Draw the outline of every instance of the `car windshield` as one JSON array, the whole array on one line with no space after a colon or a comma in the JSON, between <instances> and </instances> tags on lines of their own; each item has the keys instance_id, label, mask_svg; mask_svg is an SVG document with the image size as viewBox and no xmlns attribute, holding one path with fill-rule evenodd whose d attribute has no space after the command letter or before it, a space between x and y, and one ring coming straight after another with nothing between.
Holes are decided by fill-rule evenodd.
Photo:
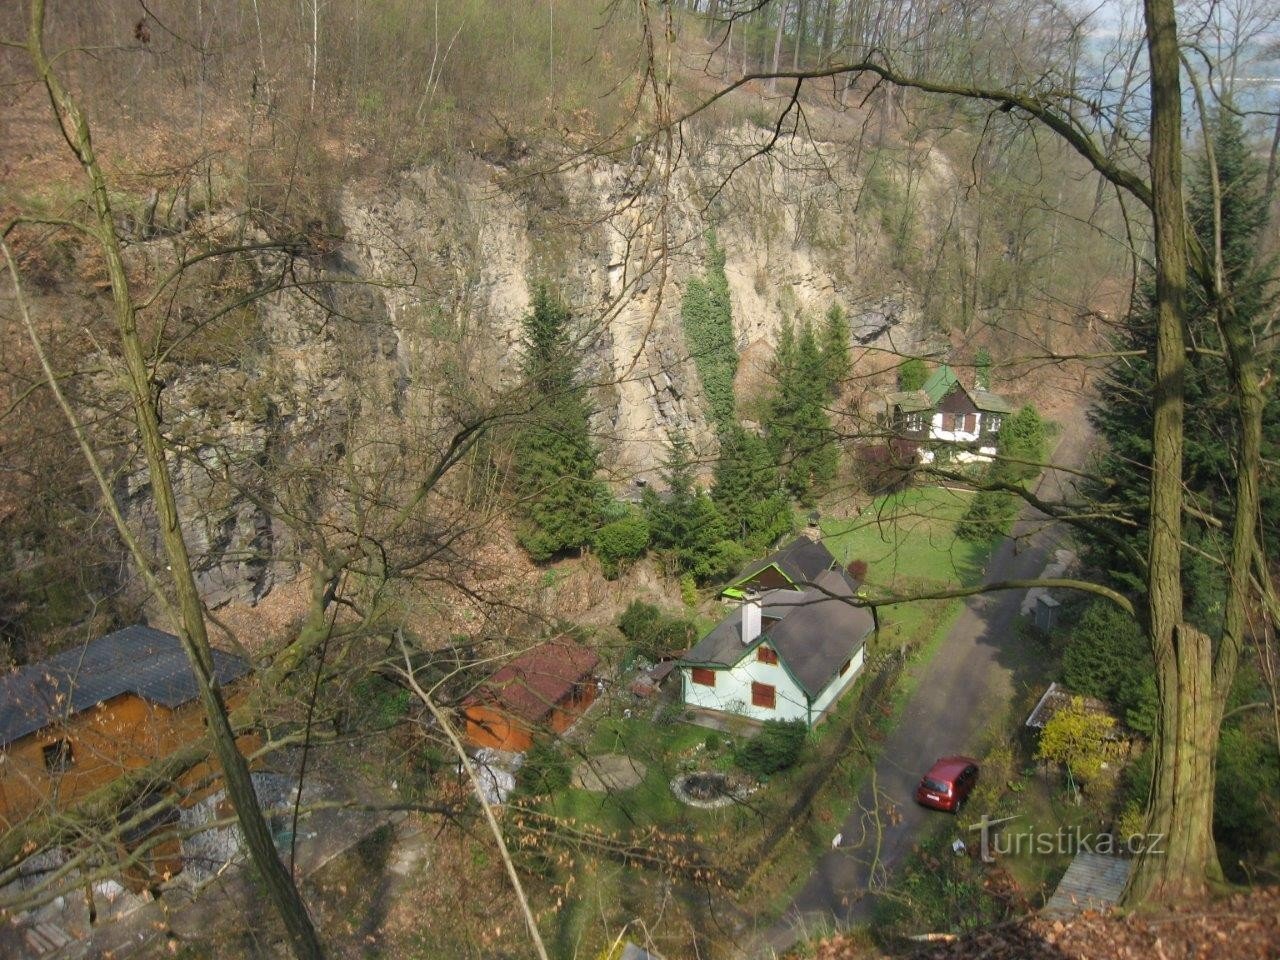
<instances>
[{"instance_id":1,"label":"car windshield","mask_svg":"<svg viewBox=\"0 0 1280 960\"><path fill-rule=\"evenodd\" d=\"M928 790L942 794L946 794L950 792L950 787L948 784L926 777L923 780L923 786Z\"/></svg>"}]
</instances>

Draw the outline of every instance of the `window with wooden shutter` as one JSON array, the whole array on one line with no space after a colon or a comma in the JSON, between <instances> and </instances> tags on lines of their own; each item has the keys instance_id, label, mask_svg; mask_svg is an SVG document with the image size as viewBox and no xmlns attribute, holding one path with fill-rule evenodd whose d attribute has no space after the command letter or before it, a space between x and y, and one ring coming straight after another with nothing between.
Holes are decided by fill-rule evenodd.
<instances>
[{"instance_id":1,"label":"window with wooden shutter","mask_svg":"<svg viewBox=\"0 0 1280 960\"><path fill-rule=\"evenodd\" d=\"M763 645L757 648L757 660L763 663L776 665L778 662L778 657L777 652Z\"/></svg>"},{"instance_id":2,"label":"window with wooden shutter","mask_svg":"<svg viewBox=\"0 0 1280 960\"><path fill-rule=\"evenodd\" d=\"M964 416L964 431L968 433L973 433L976 431L977 423L977 414L971 413Z\"/></svg>"},{"instance_id":3,"label":"window with wooden shutter","mask_svg":"<svg viewBox=\"0 0 1280 960\"><path fill-rule=\"evenodd\" d=\"M716 684L716 674L713 670L702 668L692 668L691 673L691 679L696 684L714 687Z\"/></svg>"},{"instance_id":4,"label":"window with wooden shutter","mask_svg":"<svg viewBox=\"0 0 1280 960\"><path fill-rule=\"evenodd\" d=\"M947 412L942 413L942 424L941 429L945 431L954 431L956 427L956 419L955 414Z\"/></svg>"},{"instance_id":5,"label":"window with wooden shutter","mask_svg":"<svg viewBox=\"0 0 1280 960\"><path fill-rule=\"evenodd\" d=\"M776 688L772 685L753 682L752 687L752 702L753 706L769 709L775 709L776 705Z\"/></svg>"}]
</instances>

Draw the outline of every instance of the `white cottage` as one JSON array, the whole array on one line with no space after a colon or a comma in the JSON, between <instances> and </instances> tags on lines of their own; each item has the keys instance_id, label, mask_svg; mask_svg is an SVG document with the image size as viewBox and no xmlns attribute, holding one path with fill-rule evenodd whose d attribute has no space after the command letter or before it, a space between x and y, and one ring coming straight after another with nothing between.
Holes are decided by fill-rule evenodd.
<instances>
[{"instance_id":1,"label":"white cottage","mask_svg":"<svg viewBox=\"0 0 1280 960\"><path fill-rule=\"evenodd\" d=\"M953 459L962 462L991 459L997 452L999 431L1004 419L1014 411L1008 399L977 387L966 388L951 367L942 365L930 375L919 390L888 394L886 405L894 434L920 444L919 457L925 463L933 462L937 451L946 450Z\"/></svg>"},{"instance_id":2,"label":"white cottage","mask_svg":"<svg viewBox=\"0 0 1280 960\"><path fill-rule=\"evenodd\" d=\"M702 713L739 715L755 720L804 720L810 727L818 723L858 675L863 663L865 644L875 625L869 610L846 602L855 597L857 585L846 571L838 568L822 572L807 589L774 589L746 596L740 608L720 623L680 661L684 704Z\"/></svg>"}]
</instances>

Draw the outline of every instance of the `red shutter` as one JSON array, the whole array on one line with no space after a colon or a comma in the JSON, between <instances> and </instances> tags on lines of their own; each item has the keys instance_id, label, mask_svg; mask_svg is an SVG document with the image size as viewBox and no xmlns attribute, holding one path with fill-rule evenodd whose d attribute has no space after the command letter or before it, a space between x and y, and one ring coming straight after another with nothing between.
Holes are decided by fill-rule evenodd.
<instances>
[{"instance_id":1,"label":"red shutter","mask_svg":"<svg viewBox=\"0 0 1280 960\"><path fill-rule=\"evenodd\" d=\"M778 655L774 650L762 645L757 648L757 661L768 664L778 664Z\"/></svg>"},{"instance_id":2,"label":"red shutter","mask_svg":"<svg viewBox=\"0 0 1280 960\"><path fill-rule=\"evenodd\" d=\"M703 668L692 668L691 673L692 681L696 684L704 685L714 687L716 684L716 676L715 671Z\"/></svg>"},{"instance_id":3,"label":"red shutter","mask_svg":"<svg viewBox=\"0 0 1280 960\"><path fill-rule=\"evenodd\" d=\"M776 706L776 688L771 685L753 682L752 687L752 706L774 709Z\"/></svg>"},{"instance_id":4,"label":"red shutter","mask_svg":"<svg viewBox=\"0 0 1280 960\"><path fill-rule=\"evenodd\" d=\"M976 432L977 422L977 415L972 413L965 415L964 422L964 428L965 432L972 433Z\"/></svg>"}]
</instances>

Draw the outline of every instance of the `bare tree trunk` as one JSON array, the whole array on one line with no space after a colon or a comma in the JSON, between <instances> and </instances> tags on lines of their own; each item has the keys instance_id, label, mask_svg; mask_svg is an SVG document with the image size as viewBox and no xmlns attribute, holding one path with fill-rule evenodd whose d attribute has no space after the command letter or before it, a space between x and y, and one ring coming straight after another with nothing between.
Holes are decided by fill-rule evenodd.
<instances>
[{"instance_id":1,"label":"bare tree trunk","mask_svg":"<svg viewBox=\"0 0 1280 960\"><path fill-rule=\"evenodd\" d=\"M801 49L804 39L806 28L807 0L797 0L797 21L793 49L793 55L792 70L799 70L801 55Z\"/></svg>"},{"instance_id":2,"label":"bare tree trunk","mask_svg":"<svg viewBox=\"0 0 1280 960\"><path fill-rule=\"evenodd\" d=\"M784 28L788 4L788 0L783 0L778 5L778 20L773 53L771 72L776 75L779 70L783 39ZM776 76L770 79L768 89L771 94L776 92L777 81Z\"/></svg>"},{"instance_id":3,"label":"bare tree trunk","mask_svg":"<svg viewBox=\"0 0 1280 960\"><path fill-rule=\"evenodd\" d=\"M110 280L116 321L139 437L145 456L163 547L171 570L180 623L176 626L195 677L225 782L252 859L285 926L296 955L301 958L321 958L320 942L295 885L279 858L256 797L247 762L239 752L214 670L203 612L181 528L167 462L165 444L159 428L151 379L136 322L135 307L115 227L106 181L94 151L87 119L54 73L43 46L45 1L32 0L27 50L51 100L56 120L91 185L96 233Z\"/></svg>"},{"instance_id":4,"label":"bare tree trunk","mask_svg":"<svg viewBox=\"0 0 1280 960\"><path fill-rule=\"evenodd\" d=\"M1210 637L1183 620L1181 553L1182 534L1186 300L1188 241L1182 192L1180 61L1173 0L1145 0L1152 96L1150 165L1156 265L1156 341L1147 618L1155 659L1159 706L1153 792L1148 817L1148 832L1162 835L1162 850L1139 857L1126 896L1130 902L1152 902L1201 895L1210 879L1221 877L1212 831L1214 762L1216 730Z\"/></svg>"}]
</instances>

